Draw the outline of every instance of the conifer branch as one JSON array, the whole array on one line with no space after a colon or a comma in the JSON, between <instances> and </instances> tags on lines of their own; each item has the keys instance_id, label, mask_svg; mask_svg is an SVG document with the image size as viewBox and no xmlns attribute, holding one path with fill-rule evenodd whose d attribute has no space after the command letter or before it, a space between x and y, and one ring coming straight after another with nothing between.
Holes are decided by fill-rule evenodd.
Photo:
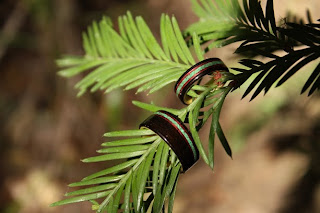
<instances>
[{"instance_id":1,"label":"conifer branch","mask_svg":"<svg viewBox=\"0 0 320 213\"><path fill-rule=\"evenodd\" d=\"M129 11L127 15L119 17L118 21L120 33L116 32L112 26L111 20L107 18L103 18L99 23L95 22L89 27L87 32L83 34L83 44L85 52L85 56L79 57L67 57L57 60L57 65L63 69L58 73L65 77L70 77L89 70L90 72L80 81L75 86L79 91L78 95L81 95L88 90L94 92L100 89L109 92L117 88L124 87L125 90L138 88L137 92L149 91L151 93L158 90L172 82L176 81L183 72L196 62L194 59L182 36L182 34L175 18L170 19L168 15L162 15L161 20L161 35L162 47L158 43L147 25L141 17L133 18Z\"/></svg>"},{"instance_id":2,"label":"conifer branch","mask_svg":"<svg viewBox=\"0 0 320 213\"><path fill-rule=\"evenodd\" d=\"M150 130L133 130L119 131L107 133L103 136L110 138L127 137L123 139L102 143L103 148L97 151L100 155L82 160L83 162L88 163L100 162L126 159L118 164L83 178L80 182L73 183L68 186L73 187L85 187L68 193L64 196L72 197L52 204L51 206L56 206L85 201L91 201L93 204L92 208L98 212L102 212L106 210L109 212L117 212L120 208L125 212L146 212L149 208L156 212L162 211L165 207L165 202L169 202L168 209L172 209L174 197L174 192L180 172L181 164L173 151L160 137ZM213 156L214 148L213 144L210 145L209 154L209 158L203 147L199 137L198 132L212 114L213 119L212 122L215 127L210 134L211 143L214 143L214 135L217 134L228 155L231 155L231 150L218 121L221 107L226 96L233 87L219 88L215 85L203 87L197 85L194 89L204 91L195 98L193 104L179 110L161 107L136 101L132 103L140 108L155 112L161 110L165 110L174 113L175 115L189 123L190 130L202 157L207 164L213 169L214 161ZM207 112L200 111L204 107L211 107ZM104 199L100 204L98 200L102 198Z\"/></svg>"},{"instance_id":3,"label":"conifer branch","mask_svg":"<svg viewBox=\"0 0 320 213\"><path fill-rule=\"evenodd\" d=\"M198 61L204 60L204 51L200 44L207 44L207 51L214 47L218 47L239 41L242 42L235 52L252 56L260 55L270 59L267 63L252 59L244 59L239 62L246 68L233 68L238 74L227 73L224 83L230 80L236 80L224 86L211 82L204 85L193 85L187 94L192 100L191 104L181 109L174 109L133 101L133 104L143 109L153 112L164 110L173 114L189 125L190 132L202 158L213 170L214 166L214 147L215 139L217 135L227 154L232 157L231 149L219 122L220 111L227 94L241 85L254 74L259 73L246 90L244 97L256 88L252 99L263 91L267 92L274 84L281 85L307 64L319 58L320 24L312 22L310 14L308 16L308 24L287 21L285 26L276 26L272 0L268 0L264 12L259 0L242 0L242 5L236 0L199 0L192 0L194 10L200 18L199 22L192 25L184 32L189 41L185 42L176 20L165 15L161 16L161 46L157 41L141 17L134 19L130 13L118 19L119 33L114 30L111 20L105 17L98 23L94 22L83 35L83 43L86 56L78 57L65 57L57 61L62 70L58 73L66 78L88 71L87 75L76 85L80 95L89 90L94 92L100 89L106 92L122 87L126 90L136 88L137 92L148 91L152 93L177 80L188 69ZM177 180L180 174L181 164L173 150L156 134L150 130L141 129L112 132L104 135L109 138L122 138L102 143L103 148L97 151L100 155L84 159L85 163L101 162L113 160L121 160L118 164L88 176L80 181L69 185L71 187L84 187L66 194L70 198L51 204L55 206L84 201L92 201L92 209L98 212L116 212L120 210L124 212L159 212L164 211L167 203L167 212L172 212ZM302 92L309 90L309 95L320 88L320 64L318 64L303 87ZM200 140L198 132L211 117L210 133L208 137L209 147L206 151ZM283 57L274 53L275 49L287 52ZM197 61L193 57L191 51L187 46L187 42L192 45ZM302 46L297 51L294 46Z\"/></svg>"},{"instance_id":4,"label":"conifer branch","mask_svg":"<svg viewBox=\"0 0 320 213\"><path fill-rule=\"evenodd\" d=\"M239 72L235 77L237 80L237 88L249 79L252 74L259 73L244 93L243 98L247 95L257 86L250 100L253 99L264 90L266 94L272 86L280 86L306 65L319 59L320 37L319 23L312 22L311 15L307 12L308 23L304 25L304 21L293 16L287 16L285 25L277 26L274 13L273 0L268 0L264 12L261 6L261 2L257 0L242 0L242 5L236 0L217 1L207 0L192 0L195 13L199 16L200 21L190 26L186 31L185 35L189 35L192 33L197 33L202 44L207 43L207 51L214 47L221 47L236 42L242 42L234 52L248 56L262 56L271 60L266 63L251 59L244 59L239 62L246 68L233 68ZM314 69L309 78L303 86L301 93L310 88L308 95L311 95L316 89L320 90L319 79L319 64ZM286 53L284 57L274 53L277 50L282 50ZM299 50L294 50L296 46L300 46Z\"/></svg>"}]
</instances>

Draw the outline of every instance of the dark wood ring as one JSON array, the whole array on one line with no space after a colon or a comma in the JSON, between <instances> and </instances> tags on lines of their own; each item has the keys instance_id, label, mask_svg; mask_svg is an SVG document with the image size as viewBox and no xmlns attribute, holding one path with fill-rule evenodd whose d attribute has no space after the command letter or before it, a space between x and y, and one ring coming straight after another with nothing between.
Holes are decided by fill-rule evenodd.
<instances>
[{"instance_id":1,"label":"dark wood ring","mask_svg":"<svg viewBox=\"0 0 320 213\"><path fill-rule=\"evenodd\" d=\"M175 85L174 90L178 97L183 103L187 105L191 103L192 102L192 98L187 95L188 92L194 84L194 83L202 78L206 75L212 75L216 72L222 71L223 72L229 72L229 71L225 64L218 58L210 58L199 62L188 69L178 80ZM221 86L220 85L219 82L217 85ZM213 79L216 80L218 79Z\"/></svg>"},{"instance_id":2,"label":"dark wood ring","mask_svg":"<svg viewBox=\"0 0 320 213\"><path fill-rule=\"evenodd\" d=\"M147 118L147 119L140 124L139 128L147 128L151 130L161 137L169 146L174 152L176 154L182 165L183 172L187 171L199 158L199 152L195 144L191 134L187 128L180 119L176 116L168 112L160 110Z\"/></svg>"}]
</instances>

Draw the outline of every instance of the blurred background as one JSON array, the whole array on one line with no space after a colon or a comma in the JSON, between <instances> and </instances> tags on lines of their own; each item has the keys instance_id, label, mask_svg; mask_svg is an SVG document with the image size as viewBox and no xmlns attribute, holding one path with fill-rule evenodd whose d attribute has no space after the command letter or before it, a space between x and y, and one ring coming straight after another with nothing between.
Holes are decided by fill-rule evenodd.
<instances>
[{"instance_id":1,"label":"blurred background","mask_svg":"<svg viewBox=\"0 0 320 213\"><path fill-rule=\"evenodd\" d=\"M119 90L107 95L100 93L88 94L76 99L76 90L72 87L82 76L66 79L57 76L55 60L65 54L72 55L82 55L81 34L93 20L98 20L104 15L110 16L116 22L118 16L129 10L135 15L142 15L154 33L158 38L159 32L159 22L161 13L174 14L183 30L197 19L191 10L191 2L184 0L61 0L1 0L0 5L0 212L8 213L75 212L79 213L90 212L90 203L83 203L52 208L48 207L50 203L62 199L64 193L70 190L67 184L79 180L83 177L107 166L100 164L82 164L79 159L95 155L95 151L104 140L101 136L107 131L129 129L134 129L149 114L131 105L132 100L147 101L153 100L158 104L170 107L181 107L172 91L172 85L153 95L135 95L135 90L124 93ZM174 209L175 213L203 212L228 213L315 212L320 212L320 98L317 92L311 97L300 95L300 91L314 64L306 67L285 85L279 88L273 89L266 95L249 102L248 98L240 100L246 86L229 95L223 107L221 122L234 153L233 160L229 159L218 142L216 145L214 173L201 161L185 174L180 176ZM277 19L282 21L288 11L303 17L308 7L315 20L319 18L320 3L316 0L302 1L295 0L287 1L275 1L275 10ZM212 51L208 56L220 57L229 66L236 66L239 59L233 53L235 45ZM204 128L201 132L204 144L207 143L208 128Z\"/></svg>"}]
</instances>

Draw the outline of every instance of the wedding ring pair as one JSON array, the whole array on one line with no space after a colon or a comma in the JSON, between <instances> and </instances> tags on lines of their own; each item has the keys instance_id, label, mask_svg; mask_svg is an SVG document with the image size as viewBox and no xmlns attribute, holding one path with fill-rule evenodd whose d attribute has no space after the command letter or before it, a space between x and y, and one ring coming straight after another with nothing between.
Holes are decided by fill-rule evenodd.
<instances>
[{"instance_id":1,"label":"wedding ring pair","mask_svg":"<svg viewBox=\"0 0 320 213\"><path fill-rule=\"evenodd\" d=\"M162 138L176 154L182 165L183 172L187 171L199 158L199 153L192 136L190 132L183 122L176 116L166 111L161 110L156 112L140 124L139 128L147 128L151 130ZM178 80L174 88L175 93L182 102L187 105L192 104L193 98L188 95L189 90L198 82L202 80L204 76L208 75L212 78L203 85L207 85L212 83L217 85L217 87L223 86L226 79L226 74L230 72L223 62L217 58L210 58L197 63L189 68Z\"/></svg>"}]
</instances>

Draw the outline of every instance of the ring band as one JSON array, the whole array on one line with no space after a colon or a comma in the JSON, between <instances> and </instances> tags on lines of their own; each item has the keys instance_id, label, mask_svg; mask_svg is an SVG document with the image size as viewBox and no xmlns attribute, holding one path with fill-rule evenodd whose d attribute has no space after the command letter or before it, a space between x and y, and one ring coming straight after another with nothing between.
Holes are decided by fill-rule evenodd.
<instances>
[{"instance_id":1,"label":"ring band","mask_svg":"<svg viewBox=\"0 0 320 213\"><path fill-rule=\"evenodd\" d=\"M186 94L188 93L188 92L196 81L201 79L203 76L208 75L214 75L213 80L216 81L223 75L218 71L226 72L230 72L229 71L225 64L218 58L210 58L199 62L188 69L178 80L174 88L176 94L183 103L187 105L191 103L192 102L192 98ZM220 82L217 82L218 87L224 84Z\"/></svg>"},{"instance_id":2,"label":"ring band","mask_svg":"<svg viewBox=\"0 0 320 213\"><path fill-rule=\"evenodd\" d=\"M140 124L139 128L147 128L151 130L161 137L169 146L174 152L176 154L182 165L183 172L187 171L199 158L199 152L195 144L190 132L180 119L176 116L168 112L160 110L156 112Z\"/></svg>"}]
</instances>

